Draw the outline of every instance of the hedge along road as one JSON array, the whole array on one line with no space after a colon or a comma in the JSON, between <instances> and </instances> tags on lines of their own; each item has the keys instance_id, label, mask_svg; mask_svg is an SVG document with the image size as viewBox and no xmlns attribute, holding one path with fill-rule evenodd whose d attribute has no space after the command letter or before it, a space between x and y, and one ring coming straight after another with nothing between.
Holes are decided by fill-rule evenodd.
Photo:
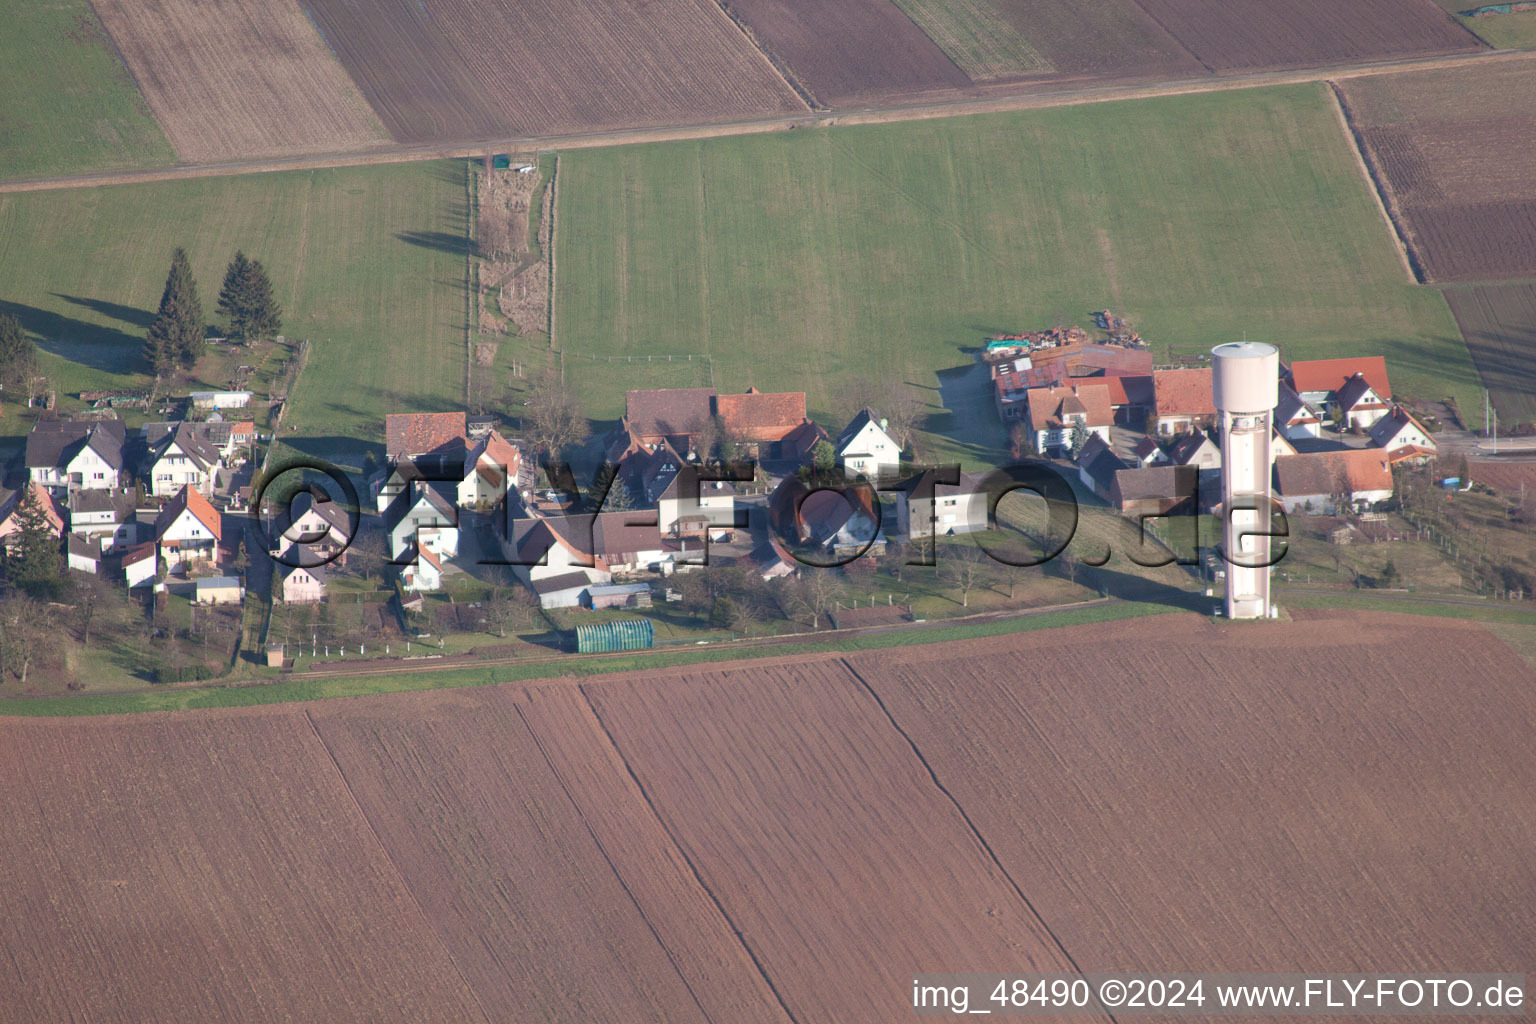
<instances>
[{"instance_id":1,"label":"hedge along road","mask_svg":"<svg viewBox=\"0 0 1536 1024\"><path fill-rule=\"evenodd\" d=\"M357 669L315 671L225 685L158 688L123 693L0 699L0 715L39 717L94 715L241 706L351 697L392 692L471 687L570 676L575 682L590 676L674 666L775 657L833 657L849 651L888 648L976 638L1192 610L1188 607L1104 598L1069 605L986 613L961 619L862 627L815 634L795 634L648 651L453 662L436 658L391 662L365 662Z\"/></svg>"},{"instance_id":2,"label":"hedge along road","mask_svg":"<svg viewBox=\"0 0 1536 1024\"><path fill-rule=\"evenodd\" d=\"M0 194L203 177L482 156L494 152L526 152L531 150L587 148L746 134L762 134L821 124L869 124L1078 105L1313 82L1493 62L1536 60L1536 51L1485 51L1460 56L1417 58L1280 72L1259 72L1203 79L1176 79L1147 84L1096 86L1076 89L984 90L984 95L950 100L830 110L757 119L730 120L642 129L622 129L565 135L490 138L418 145L392 145L369 151L342 152L277 159L259 159L201 164L180 164L157 169L49 177L0 182Z\"/></svg>"}]
</instances>

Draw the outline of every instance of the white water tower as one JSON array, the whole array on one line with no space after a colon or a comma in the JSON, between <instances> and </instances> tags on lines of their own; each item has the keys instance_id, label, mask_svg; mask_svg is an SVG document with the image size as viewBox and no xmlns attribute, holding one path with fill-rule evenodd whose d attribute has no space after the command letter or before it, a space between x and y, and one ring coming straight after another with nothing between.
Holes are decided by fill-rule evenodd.
<instances>
[{"instance_id":1,"label":"white water tower","mask_svg":"<svg viewBox=\"0 0 1536 1024\"><path fill-rule=\"evenodd\" d=\"M1279 351L1272 345L1245 341L1220 345L1212 350L1214 402L1218 413L1221 443L1224 524L1222 550L1226 559L1226 609L1229 619L1268 618L1271 614L1270 589L1270 527L1273 413L1278 401Z\"/></svg>"}]
</instances>

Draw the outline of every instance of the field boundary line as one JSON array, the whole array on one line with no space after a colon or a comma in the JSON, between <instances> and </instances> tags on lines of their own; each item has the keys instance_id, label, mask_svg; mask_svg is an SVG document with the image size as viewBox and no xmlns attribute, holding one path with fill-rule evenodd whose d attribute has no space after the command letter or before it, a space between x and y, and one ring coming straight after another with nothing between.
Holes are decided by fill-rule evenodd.
<instances>
[{"instance_id":1,"label":"field boundary line","mask_svg":"<svg viewBox=\"0 0 1536 1024\"><path fill-rule=\"evenodd\" d=\"M1086 974L1032 900L1024 892L958 799L943 783L936 770L924 755L915 741L899 722L878 693L845 655L839 659L850 674L867 693L890 724L907 744L934 785L953 806L975 839L1072 968L1079 975ZM1116 1022L1115 1016L1100 1003L1100 1007L1109 1021Z\"/></svg>"},{"instance_id":2,"label":"field boundary line","mask_svg":"<svg viewBox=\"0 0 1536 1024\"><path fill-rule=\"evenodd\" d=\"M744 18L739 18L727 0L704 0L705 5L712 7L741 34L753 52L757 53L808 111L825 110L809 86L799 80L791 65L760 40Z\"/></svg>"},{"instance_id":3,"label":"field boundary line","mask_svg":"<svg viewBox=\"0 0 1536 1024\"><path fill-rule=\"evenodd\" d=\"M487 1024L496 1024L495 1019L488 1014L477 990L469 981L442 935L426 914L419 897L402 872L355 793L335 754L319 730L309 709L303 709L303 715L315 738L329 760L353 806L411 902L427 929L437 940L447 961L452 965L462 984Z\"/></svg>"},{"instance_id":4,"label":"field boundary line","mask_svg":"<svg viewBox=\"0 0 1536 1024\"><path fill-rule=\"evenodd\" d=\"M465 354L464 401L466 408L472 407L472 377L474 370L474 332L478 325L479 315L480 293L475 263L476 227L478 216L478 200L477 173L473 163L465 161L466 224L464 229L465 245Z\"/></svg>"},{"instance_id":5,"label":"field boundary line","mask_svg":"<svg viewBox=\"0 0 1536 1024\"><path fill-rule=\"evenodd\" d=\"M486 153L526 150L572 150L769 133L836 122L843 125L906 122L947 117L1032 110L1262 88L1464 66L1536 60L1536 51L1496 50L1458 56L1420 57L1373 63L1340 65L1292 71L1265 71L1228 75L1182 78L1128 85L1122 83L1055 89L1004 87L957 99L922 100L879 106L850 107L775 116L537 136L500 136L387 146L370 150L307 154L303 156L179 164L128 171L100 172L0 181L0 193L52 190L159 181L339 167L383 165L443 159L482 159Z\"/></svg>"},{"instance_id":6,"label":"field boundary line","mask_svg":"<svg viewBox=\"0 0 1536 1024\"><path fill-rule=\"evenodd\" d=\"M556 306L557 240L556 233L558 214L558 201L560 158L558 153L554 154L548 187L550 195L548 206L548 223L547 227L548 243L547 325L548 345L551 350L557 350L556 337Z\"/></svg>"},{"instance_id":7,"label":"field boundary line","mask_svg":"<svg viewBox=\"0 0 1536 1024\"><path fill-rule=\"evenodd\" d=\"M1220 73L1195 53L1182 39L1164 24L1164 22L1151 11L1139 0L1131 0L1133 6L1152 22L1181 51L1212 75L1216 75Z\"/></svg>"},{"instance_id":8,"label":"field boundary line","mask_svg":"<svg viewBox=\"0 0 1536 1024\"><path fill-rule=\"evenodd\" d=\"M1404 270L1413 284L1428 284L1427 276L1411 242L1407 228L1385 175L1384 169L1378 168L1369 153L1364 137L1356 126L1345 95L1336 81L1329 79L1324 82L1336 117L1355 158L1357 166L1366 182L1392 238Z\"/></svg>"},{"instance_id":9,"label":"field boundary line","mask_svg":"<svg viewBox=\"0 0 1536 1024\"><path fill-rule=\"evenodd\" d=\"M688 854L671 827L664 818L610 729L593 703L584 683L576 688L588 710L597 722L614 753L618 757L661 829L688 867L700 889L707 895L731 930L774 996L785 1016L793 1024L803 1024L789 1007L766 967L711 887L706 883L698 866Z\"/></svg>"},{"instance_id":10,"label":"field boundary line","mask_svg":"<svg viewBox=\"0 0 1536 1024\"><path fill-rule=\"evenodd\" d=\"M658 945L665 953L675 972L706 1021L713 1022L713 1018L702 1003L688 978L684 973L672 949L663 939L645 909L616 864L567 783L547 751L537 731L528 720L520 705L514 699L512 706L553 776L616 880L629 898ZM583 702L590 712L590 706L583 696Z\"/></svg>"}]
</instances>

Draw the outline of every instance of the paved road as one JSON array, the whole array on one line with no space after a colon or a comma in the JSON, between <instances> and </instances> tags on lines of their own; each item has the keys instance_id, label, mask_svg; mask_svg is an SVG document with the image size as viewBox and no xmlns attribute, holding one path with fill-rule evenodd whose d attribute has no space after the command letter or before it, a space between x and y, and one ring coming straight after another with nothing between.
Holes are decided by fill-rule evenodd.
<instances>
[{"instance_id":1,"label":"paved road","mask_svg":"<svg viewBox=\"0 0 1536 1024\"><path fill-rule=\"evenodd\" d=\"M458 157L479 157L491 153L580 148L770 132L820 124L858 124L903 121L979 113L1044 108L1332 80L1380 74L1487 63L1536 60L1536 51L1482 51L1458 56L1417 58L1280 72L1260 72L1134 84L1079 86L1030 85L983 90L982 94L949 99L810 112L776 117L558 135L479 138L414 145L388 144L374 151L326 153L279 159L255 159L106 173L92 173L0 182L0 193L92 187L102 185L355 165L395 163Z\"/></svg>"}]
</instances>

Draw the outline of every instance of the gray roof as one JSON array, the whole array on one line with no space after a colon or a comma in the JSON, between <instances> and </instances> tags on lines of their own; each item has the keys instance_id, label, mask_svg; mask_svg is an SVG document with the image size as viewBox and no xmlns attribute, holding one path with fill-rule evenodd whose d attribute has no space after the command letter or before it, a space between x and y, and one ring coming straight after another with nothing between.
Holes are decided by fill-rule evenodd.
<instances>
[{"instance_id":1,"label":"gray roof","mask_svg":"<svg viewBox=\"0 0 1536 1024\"><path fill-rule=\"evenodd\" d=\"M113 469L121 469L123 465L123 448L126 438L125 425L119 420L83 421L57 420L39 420L28 434L25 459L27 468L48 468L64 466L89 444Z\"/></svg>"},{"instance_id":2,"label":"gray roof","mask_svg":"<svg viewBox=\"0 0 1536 1024\"><path fill-rule=\"evenodd\" d=\"M200 578L195 581L197 588L214 588L241 587L241 578L230 576L219 576L217 577L206 577Z\"/></svg>"},{"instance_id":3,"label":"gray roof","mask_svg":"<svg viewBox=\"0 0 1536 1024\"><path fill-rule=\"evenodd\" d=\"M198 464L200 469L206 469L221 461L221 456L209 443L200 431L194 429L194 425L180 421L172 433L163 437L155 447L151 462L163 457L173 444L178 447Z\"/></svg>"},{"instance_id":4,"label":"gray roof","mask_svg":"<svg viewBox=\"0 0 1536 1024\"><path fill-rule=\"evenodd\" d=\"M128 490L116 491L102 488L78 489L69 496L69 511L73 514L93 513L110 511L116 513L119 520L131 517L135 506L134 492Z\"/></svg>"},{"instance_id":5,"label":"gray roof","mask_svg":"<svg viewBox=\"0 0 1536 1024\"><path fill-rule=\"evenodd\" d=\"M532 590L541 595L569 590L590 585L590 581L586 574L579 572L571 572L532 581Z\"/></svg>"}]
</instances>

